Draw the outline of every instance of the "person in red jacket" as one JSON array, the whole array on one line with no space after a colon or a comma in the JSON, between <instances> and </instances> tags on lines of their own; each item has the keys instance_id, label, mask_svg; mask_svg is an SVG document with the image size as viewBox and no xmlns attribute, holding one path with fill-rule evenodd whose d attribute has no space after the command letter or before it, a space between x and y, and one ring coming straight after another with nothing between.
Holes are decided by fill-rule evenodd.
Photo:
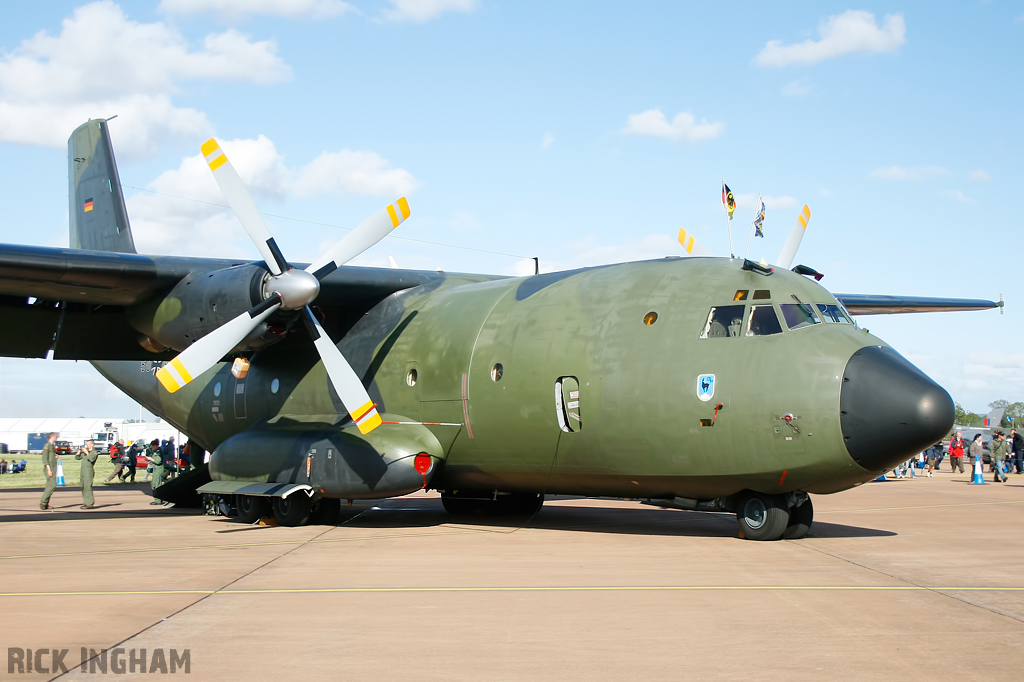
<instances>
[{"instance_id":1,"label":"person in red jacket","mask_svg":"<svg viewBox=\"0 0 1024 682\"><path fill-rule=\"evenodd\" d=\"M955 435L951 440L949 446L949 451L951 466L951 472L955 473L958 468L960 473L964 473L964 469L962 459L965 454L965 444L962 435L962 431L958 430Z\"/></svg>"}]
</instances>

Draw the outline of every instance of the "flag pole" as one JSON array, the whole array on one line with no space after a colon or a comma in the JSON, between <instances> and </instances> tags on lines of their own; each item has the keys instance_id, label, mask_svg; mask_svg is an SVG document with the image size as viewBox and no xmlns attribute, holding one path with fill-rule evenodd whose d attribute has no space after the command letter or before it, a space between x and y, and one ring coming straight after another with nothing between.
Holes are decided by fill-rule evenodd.
<instances>
[{"instance_id":1,"label":"flag pole","mask_svg":"<svg viewBox=\"0 0 1024 682\"><path fill-rule=\"evenodd\" d=\"M744 255L744 259L747 259L749 253L749 249L754 231L754 223L753 221L748 236L748 240L746 248ZM755 207L755 221L760 212L761 196L759 192L758 202Z\"/></svg>"},{"instance_id":2,"label":"flag pole","mask_svg":"<svg viewBox=\"0 0 1024 682\"><path fill-rule=\"evenodd\" d=\"M725 189L724 176L722 180L723 194L723 205L726 211L727 219L727 230L729 239L730 251L730 255L734 260L735 256L731 232L731 217L729 213L727 200L725 194Z\"/></svg>"}]
</instances>

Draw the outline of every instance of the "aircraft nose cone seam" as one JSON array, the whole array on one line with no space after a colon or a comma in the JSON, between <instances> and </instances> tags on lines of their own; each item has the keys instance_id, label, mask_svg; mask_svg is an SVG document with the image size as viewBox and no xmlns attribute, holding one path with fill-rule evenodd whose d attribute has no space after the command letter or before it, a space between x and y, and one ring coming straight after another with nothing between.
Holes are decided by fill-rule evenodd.
<instances>
[{"instance_id":1,"label":"aircraft nose cone seam","mask_svg":"<svg viewBox=\"0 0 1024 682\"><path fill-rule=\"evenodd\" d=\"M888 347L871 346L857 350L846 364L840 396L840 421L845 444L852 458L863 468L872 472L881 472L903 461L946 436L954 421L954 404L948 393L907 360Z\"/></svg>"}]
</instances>

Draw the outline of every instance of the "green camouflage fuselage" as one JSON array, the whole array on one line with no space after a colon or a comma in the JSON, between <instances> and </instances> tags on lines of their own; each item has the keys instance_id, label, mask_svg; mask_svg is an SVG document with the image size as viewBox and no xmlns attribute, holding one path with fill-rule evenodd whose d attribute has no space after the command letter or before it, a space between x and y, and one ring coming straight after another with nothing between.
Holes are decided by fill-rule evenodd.
<instances>
[{"instance_id":1,"label":"green camouflage fuselage","mask_svg":"<svg viewBox=\"0 0 1024 682\"><path fill-rule=\"evenodd\" d=\"M357 322L338 344L377 403L389 433L425 427L387 422L424 422L437 441L443 461L429 487L640 497L720 498L747 489L775 494L798 490L825 493L845 489L878 475L857 465L847 451L840 422L840 396L846 364L858 349L885 344L854 325L823 322L770 335L702 337L713 306L743 305L746 330L752 304L837 304L835 298L814 281L785 270L766 276L740 269L739 260L672 258L521 278L494 279L450 274L438 286L411 288L388 297ZM101 362L95 364L111 381L214 453L222 442L247 429L337 424L345 413L309 345L286 341L255 354L245 379L232 377L229 363L221 363L172 396L159 388L147 363ZM263 481L281 462L247 461L245 478ZM698 396L698 378L714 374L711 395ZM644 317L653 312L657 320L647 325Z\"/></svg>"}]
</instances>

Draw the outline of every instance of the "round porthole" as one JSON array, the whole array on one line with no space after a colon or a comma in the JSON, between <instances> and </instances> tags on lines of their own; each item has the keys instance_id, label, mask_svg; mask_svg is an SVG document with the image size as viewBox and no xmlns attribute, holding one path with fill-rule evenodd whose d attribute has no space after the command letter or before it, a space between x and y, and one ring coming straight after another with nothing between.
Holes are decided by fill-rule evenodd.
<instances>
[{"instance_id":1,"label":"round porthole","mask_svg":"<svg viewBox=\"0 0 1024 682\"><path fill-rule=\"evenodd\" d=\"M276 378L271 381L270 389L272 394L277 394L280 387L280 380Z\"/></svg>"},{"instance_id":2,"label":"round porthole","mask_svg":"<svg viewBox=\"0 0 1024 682\"><path fill-rule=\"evenodd\" d=\"M415 385L417 381L418 375L416 369L410 369L407 374L406 379L407 385L411 387Z\"/></svg>"},{"instance_id":3,"label":"round porthole","mask_svg":"<svg viewBox=\"0 0 1024 682\"><path fill-rule=\"evenodd\" d=\"M214 386L213 391L214 397L219 397L221 393L222 387L221 383L217 382Z\"/></svg>"},{"instance_id":4,"label":"round porthole","mask_svg":"<svg viewBox=\"0 0 1024 682\"><path fill-rule=\"evenodd\" d=\"M646 314L643 318L643 322L646 326L650 326L654 324L658 319L658 315L655 311L651 311Z\"/></svg>"},{"instance_id":5,"label":"round porthole","mask_svg":"<svg viewBox=\"0 0 1024 682\"><path fill-rule=\"evenodd\" d=\"M501 363L495 363L491 370L490 375L492 381L496 382L500 381L503 375L503 367Z\"/></svg>"}]
</instances>

